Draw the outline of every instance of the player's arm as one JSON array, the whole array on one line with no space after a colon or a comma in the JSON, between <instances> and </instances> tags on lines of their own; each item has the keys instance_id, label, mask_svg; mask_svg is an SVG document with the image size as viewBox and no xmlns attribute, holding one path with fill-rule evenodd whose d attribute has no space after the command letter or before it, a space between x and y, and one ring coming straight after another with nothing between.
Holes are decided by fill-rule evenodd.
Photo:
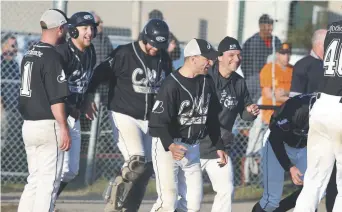
<instances>
[{"instance_id":1,"label":"player's arm","mask_svg":"<svg viewBox=\"0 0 342 212\"><path fill-rule=\"evenodd\" d=\"M284 144L283 139L285 136L285 135L284 131L277 126L275 126L275 127L271 129L271 132L269 137L269 141L274 152L279 162L285 171L289 171L290 169L293 165L288 156L286 152Z\"/></svg>"},{"instance_id":2,"label":"player's arm","mask_svg":"<svg viewBox=\"0 0 342 212\"><path fill-rule=\"evenodd\" d=\"M174 105L176 102L175 94L171 85L173 84L164 83L157 94L156 99L152 110L149 122L149 129L153 137L159 137L165 150L166 151L170 151L169 147L173 144L173 138L169 131L169 126L172 120L177 114L176 110Z\"/></svg>"},{"instance_id":3,"label":"player's arm","mask_svg":"<svg viewBox=\"0 0 342 212\"><path fill-rule=\"evenodd\" d=\"M307 68L304 63L305 62L299 61L294 65L291 83L291 87L289 96L292 97L303 93L307 93L306 89L307 87L308 80L307 73Z\"/></svg>"},{"instance_id":4,"label":"player's arm","mask_svg":"<svg viewBox=\"0 0 342 212\"><path fill-rule=\"evenodd\" d=\"M44 82L47 95L51 106L51 110L57 122L58 122L61 133L61 149L66 151L69 150L71 144L71 140L68 127L67 120L67 114L65 102L65 98L70 94L69 91L66 78L62 66L60 57L57 56L52 59L47 61L44 70Z\"/></svg>"},{"instance_id":5,"label":"player's arm","mask_svg":"<svg viewBox=\"0 0 342 212\"><path fill-rule=\"evenodd\" d=\"M106 59L106 60L102 62L97 66L95 68L93 75L89 84L87 92L90 93L94 93L99 85L108 81L115 77L120 73L122 66L123 68L124 59L122 55L121 57L119 50L122 48L118 47L110 53L110 54Z\"/></svg>"},{"instance_id":6,"label":"player's arm","mask_svg":"<svg viewBox=\"0 0 342 212\"><path fill-rule=\"evenodd\" d=\"M245 81L243 80L242 90L243 96L241 100L239 102L240 111L239 112L241 118L246 121L254 121L259 113L259 109L257 105L253 104Z\"/></svg>"},{"instance_id":7,"label":"player's arm","mask_svg":"<svg viewBox=\"0 0 342 212\"><path fill-rule=\"evenodd\" d=\"M208 132L210 139L217 150L224 150L224 145L221 136L220 124L219 119L219 114L221 110L221 106L218 98L215 91L215 87L214 83L211 78L207 78L210 84L211 92L211 96L208 111L206 126L207 126Z\"/></svg>"}]
</instances>

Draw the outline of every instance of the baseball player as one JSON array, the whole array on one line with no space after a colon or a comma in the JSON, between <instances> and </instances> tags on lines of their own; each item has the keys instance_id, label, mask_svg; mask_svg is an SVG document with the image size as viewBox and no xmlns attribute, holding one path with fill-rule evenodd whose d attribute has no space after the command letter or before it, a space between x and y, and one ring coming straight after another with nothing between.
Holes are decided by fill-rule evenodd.
<instances>
[{"instance_id":1,"label":"baseball player","mask_svg":"<svg viewBox=\"0 0 342 212\"><path fill-rule=\"evenodd\" d=\"M184 66L177 71L170 74L165 81L156 97L156 101L153 107L149 125L150 133L153 137L152 144L152 152L153 166L156 177L156 185L158 198L151 211L175 212L175 210L180 211L199 212L202 198L202 178L200 162L199 140L203 138L208 133L216 149L220 165L226 165L228 158L227 154L223 151L223 145L220 134L220 125L218 119L219 103L215 93L215 88L212 79L206 75L215 58L219 55L207 41L200 39L193 39L185 46L184 53L185 61ZM177 200L178 194L180 197L179 204Z\"/></svg>"},{"instance_id":2,"label":"baseball player","mask_svg":"<svg viewBox=\"0 0 342 212\"><path fill-rule=\"evenodd\" d=\"M231 131L238 114L246 121L253 121L259 113L257 105L253 104L251 99L244 79L235 72L241 61L241 48L238 41L236 39L227 36L219 43L218 50L220 54L212 69L210 69L208 73L214 80L216 90L216 94L219 100L221 107L221 111L219 115L222 139L224 143L225 147L229 148L233 139ZM217 165L217 158L216 149L213 145L208 135L207 137L200 141L201 169L206 171L211 181L213 188L216 194L212 208L212 212L232 211L231 206L234 188L233 175L233 169L231 160L228 156L228 162L226 166L221 167Z\"/></svg>"},{"instance_id":3,"label":"baseball player","mask_svg":"<svg viewBox=\"0 0 342 212\"><path fill-rule=\"evenodd\" d=\"M64 26L67 21L66 15L62 12L58 10L46 10L40 20L40 25L42 29L42 35L40 41L30 48L24 55L21 66L21 78L19 110L24 120L22 131L27 157L29 175L19 203L18 212L52 212L54 209L54 203L56 199L56 192L59 186L64 152L69 150L71 144L71 140L67 123L67 113L65 110L65 99L69 94L60 56L55 50L55 46L65 38L65 33Z\"/></svg>"},{"instance_id":4,"label":"baseball player","mask_svg":"<svg viewBox=\"0 0 342 212\"><path fill-rule=\"evenodd\" d=\"M57 50L63 58L63 66L65 73L65 77L68 83L70 94L67 99L68 106L71 112L68 118L68 123L73 144L70 150L65 154L64 158L60 189L59 188L57 196L59 196L68 183L78 175L79 168L81 144L80 121L79 119L80 111L84 105L85 94L87 90L89 82L93 74L93 70L96 63L96 55L95 50L91 42L96 35L96 25L94 17L88 12L78 12L73 14L68 21L68 31L70 38L63 44L56 47Z\"/></svg>"},{"instance_id":5,"label":"baseball player","mask_svg":"<svg viewBox=\"0 0 342 212\"><path fill-rule=\"evenodd\" d=\"M332 23L329 27L324 43L324 55L323 60L324 74L322 77L318 91L317 100L310 114L310 129L308 135L308 165L304 181L305 183L302 191L297 200L294 212L314 212L325 191L336 160L336 181L338 193L336 197L333 212L338 212L342 211L342 124L342 57L341 53L342 45L341 41L342 37L342 21Z\"/></svg>"},{"instance_id":6,"label":"baseball player","mask_svg":"<svg viewBox=\"0 0 342 212\"><path fill-rule=\"evenodd\" d=\"M146 189L149 179L153 173L151 158L151 137L148 130L148 121L154 101L155 96L166 76L170 74L172 70L172 62L166 50L168 45L169 27L164 21L157 19L152 19L146 25L143 30L141 40L117 47L104 62L101 63L96 69L89 90L91 92L95 91L96 87L102 82L109 81L108 108L111 112L111 117L113 125L114 139L125 160L121 171L121 175L116 177L114 181L110 183L108 196L104 198L109 201L104 211L138 211Z\"/></svg>"},{"instance_id":7,"label":"baseball player","mask_svg":"<svg viewBox=\"0 0 342 212\"><path fill-rule=\"evenodd\" d=\"M262 198L254 207L252 212L269 212L276 211L279 205L282 195L284 179L284 172L289 170L293 183L296 185L303 185L303 178L307 165L307 134L309 127L308 119L309 117L309 111L315 99L315 95L311 94L302 94L289 99L284 103L282 105L279 110L276 110L271 117L269 128L265 135L263 143L263 155L262 159L263 169L263 180L264 190Z\"/></svg>"}]
</instances>

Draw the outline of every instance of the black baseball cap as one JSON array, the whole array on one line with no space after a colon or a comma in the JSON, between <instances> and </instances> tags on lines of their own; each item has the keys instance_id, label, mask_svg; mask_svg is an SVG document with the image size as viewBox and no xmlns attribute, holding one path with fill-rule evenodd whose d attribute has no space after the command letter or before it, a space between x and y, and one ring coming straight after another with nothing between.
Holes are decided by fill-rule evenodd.
<instances>
[{"instance_id":1,"label":"black baseball cap","mask_svg":"<svg viewBox=\"0 0 342 212\"><path fill-rule=\"evenodd\" d=\"M240 50L240 51L242 50L240 45L238 41L234 38L227 36L219 43L218 50L221 54L222 53L226 51L233 50Z\"/></svg>"},{"instance_id":2,"label":"black baseball cap","mask_svg":"<svg viewBox=\"0 0 342 212\"><path fill-rule=\"evenodd\" d=\"M273 24L274 20L267 14L263 14L259 19L259 24Z\"/></svg>"},{"instance_id":3,"label":"black baseball cap","mask_svg":"<svg viewBox=\"0 0 342 212\"><path fill-rule=\"evenodd\" d=\"M281 54L291 54L291 45L288 43L283 43L277 48L277 52Z\"/></svg>"},{"instance_id":4,"label":"black baseball cap","mask_svg":"<svg viewBox=\"0 0 342 212\"><path fill-rule=\"evenodd\" d=\"M93 15L91 13L87 12L78 12L74 14L69 18L68 23L69 24L75 27L78 26L83 26L92 25L96 26L98 25L95 21L95 19Z\"/></svg>"},{"instance_id":5,"label":"black baseball cap","mask_svg":"<svg viewBox=\"0 0 342 212\"><path fill-rule=\"evenodd\" d=\"M188 44L185 46L184 51L184 57L195 56L200 55L210 60L214 60L219 56L219 52L215 50L211 44L205 40L201 39L197 39L195 38L191 40L190 40Z\"/></svg>"}]
</instances>

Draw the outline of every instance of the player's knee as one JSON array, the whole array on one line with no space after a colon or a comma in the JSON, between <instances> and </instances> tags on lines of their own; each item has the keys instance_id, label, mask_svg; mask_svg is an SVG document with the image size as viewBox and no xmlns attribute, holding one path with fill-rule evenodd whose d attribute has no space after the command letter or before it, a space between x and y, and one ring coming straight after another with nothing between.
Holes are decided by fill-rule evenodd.
<instances>
[{"instance_id":1,"label":"player's knee","mask_svg":"<svg viewBox=\"0 0 342 212\"><path fill-rule=\"evenodd\" d=\"M127 163L127 167L126 165L122 170L122 175L123 179L128 180L126 181L133 182L137 180L137 179L148 171L151 171L151 169L145 162L145 157L143 156L137 155L132 155ZM153 172L153 167L152 170Z\"/></svg>"}]
</instances>

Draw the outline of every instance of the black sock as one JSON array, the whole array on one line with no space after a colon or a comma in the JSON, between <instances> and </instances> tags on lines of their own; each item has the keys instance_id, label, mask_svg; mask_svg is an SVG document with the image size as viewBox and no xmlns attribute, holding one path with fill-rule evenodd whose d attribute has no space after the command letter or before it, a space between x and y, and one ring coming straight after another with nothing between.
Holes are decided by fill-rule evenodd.
<instances>
[{"instance_id":1,"label":"black sock","mask_svg":"<svg viewBox=\"0 0 342 212\"><path fill-rule=\"evenodd\" d=\"M59 197L59 196L64 189L67 185L69 183L65 182L61 182L60 185L59 189L57 193L57 197Z\"/></svg>"}]
</instances>

